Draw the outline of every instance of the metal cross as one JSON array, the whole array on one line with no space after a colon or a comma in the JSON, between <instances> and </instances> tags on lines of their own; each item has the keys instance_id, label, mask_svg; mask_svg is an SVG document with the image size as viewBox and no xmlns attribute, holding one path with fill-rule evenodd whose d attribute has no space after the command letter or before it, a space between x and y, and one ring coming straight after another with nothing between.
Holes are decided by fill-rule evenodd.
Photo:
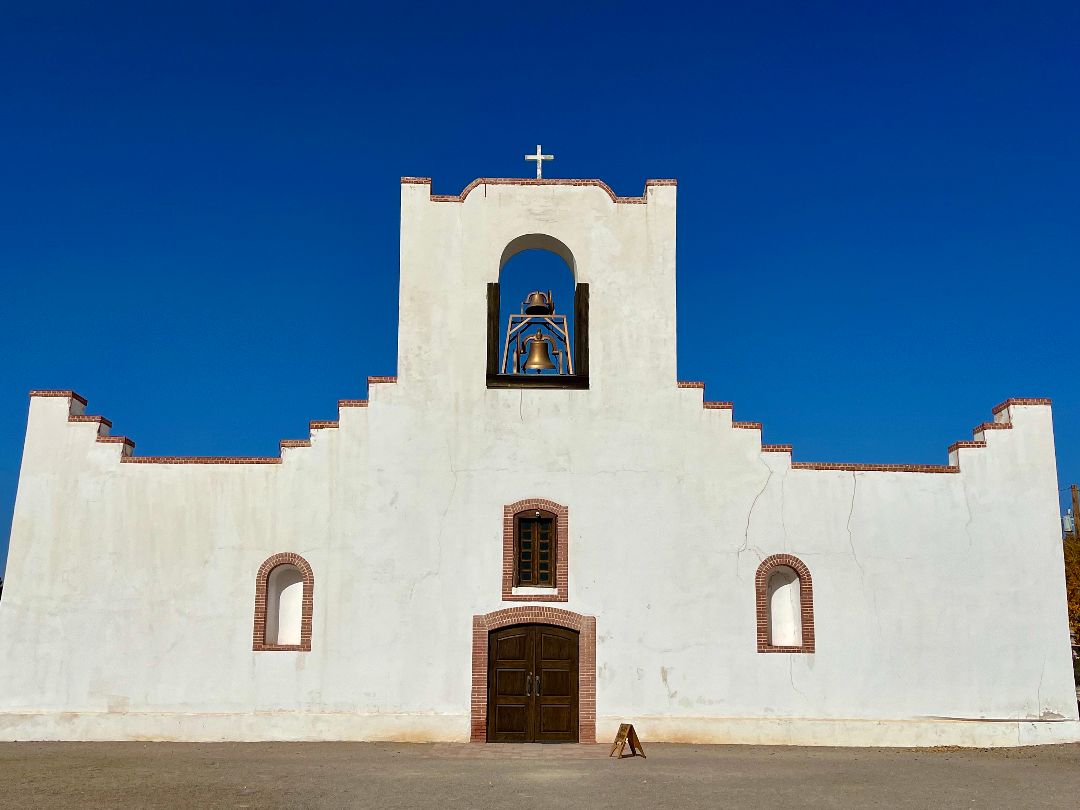
<instances>
[{"instance_id":1,"label":"metal cross","mask_svg":"<svg viewBox=\"0 0 1080 810\"><path fill-rule=\"evenodd\" d=\"M536 161L536 175L537 179L542 179L542 161L554 159L554 155L546 154L542 154L541 146L538 144L536 148L536 155L525 155L524 159Z\"/></svg>"}]
</instances>

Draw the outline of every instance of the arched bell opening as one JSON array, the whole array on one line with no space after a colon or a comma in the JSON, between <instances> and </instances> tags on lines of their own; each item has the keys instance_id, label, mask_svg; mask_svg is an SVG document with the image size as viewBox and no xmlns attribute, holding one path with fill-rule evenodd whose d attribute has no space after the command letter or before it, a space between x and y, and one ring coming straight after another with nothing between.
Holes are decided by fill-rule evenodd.
<instances>
[{"instance_id":1,"label":"arched bell opening","mask_svg":"<svg viewBox=\"0 0 1080 810\"><path fill-rule=\"evenodd\" d=\"M489 387L529 387L588 388L588 284L575 284L576 262L568 247L560 241L543 234L526 234L509 242L500 258L500 282L488 285L488 336L487 383Z\"/></svg>"}]
</instances>

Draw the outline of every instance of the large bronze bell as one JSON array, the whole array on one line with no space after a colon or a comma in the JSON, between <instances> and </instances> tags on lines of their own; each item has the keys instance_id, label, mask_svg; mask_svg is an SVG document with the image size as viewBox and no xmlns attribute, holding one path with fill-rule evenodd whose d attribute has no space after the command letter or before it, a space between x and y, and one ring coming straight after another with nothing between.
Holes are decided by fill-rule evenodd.
<instances>
[{"instance_id":1,"label":"large bronze bell","mask_svg":"<svg viewBox=\"0 0 1080 810\"><path fill-rule=\"evenodd\" d=\"M532 315L543 315L553 313L554 309L552 298L549 292L546 296L542 291L532 291L526 298L524 302L524 313Z\"/></svg>"},{"instance_id":2,"label":"large bronze bell","mask_svg":"<svg viewBox=\"0 0 1080 810\"><path fill-rule=\"evenodd\" d=\"M525 371L538 371L555 369L556 365L552 360L549 352L551 341L538 330L535 336L525 339L530 343L528 356L524 365Z\"/></svg>"}]
</instances>

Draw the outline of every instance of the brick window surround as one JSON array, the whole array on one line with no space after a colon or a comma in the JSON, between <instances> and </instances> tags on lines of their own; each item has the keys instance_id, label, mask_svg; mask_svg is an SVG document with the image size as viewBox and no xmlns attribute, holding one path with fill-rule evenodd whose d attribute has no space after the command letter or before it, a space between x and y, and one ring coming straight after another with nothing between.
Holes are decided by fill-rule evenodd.
<instances>
[{"instance_id":1,"label":"brick window surround","mask_svg":"<svg viewBox=\"0 0 1080 810\"><path fill-rule=\"evenodd\" d=\"M567 507L546 499L531 498L503 506L502 601L553 602L568 602L568 511ZM556 554L555 587L548 593L531 595L513 594L514 573L515 515L534 510L539 510L554 513L556 520Z\"/></svg>"},{"instance_id":2,"label":"brick window surround","mask_svg":"<svg viewBox=\"0 0 1080 810\"><path fill-rule=\"evenodd\" d=\"M757 628L757 653L806 653L811 654L815 652L815 634L812 580L809 569L802 561L790 554L775 554L763 560L757 570L755 578ZM769 643L769 625L768 580L773 569L781 566L790 568L795 572L799 580L802 644L795 646L777 646Z\"/></svg>"},{"instance_id":3,"label":"brick window surround","mask_svg":"<svg viewBox=\"0 0 1080 810\"><path fill-rule=\"evenodd\" d=\"M494 630L517 624L548 624L579 632L579 712L579 743L593 745L596 741L596 618L554 607L533 605L506 608L486 614L473 616L471 713L471 742L486 742L487 729L489 633Z\"/></svg>"},{"instance_id":4,"label":"brick window surround","mask_svg":"<svg viewBox=\"0 0 1080 810\"><path fill-rule=\"evenodd\" d=\"M253 651L298 651L307 652L311 650L313 598L314 579L312 569L308 562L298 554L286 552L276 554L267 559L259 568L256 581L253 638ZM297 645L288 645L268 644L265 640L267 617L267 591L270 574L276 567L287 564L295 566L301 573L303 580L301 632L301 643Z\"/></svg>"}]
</instances>

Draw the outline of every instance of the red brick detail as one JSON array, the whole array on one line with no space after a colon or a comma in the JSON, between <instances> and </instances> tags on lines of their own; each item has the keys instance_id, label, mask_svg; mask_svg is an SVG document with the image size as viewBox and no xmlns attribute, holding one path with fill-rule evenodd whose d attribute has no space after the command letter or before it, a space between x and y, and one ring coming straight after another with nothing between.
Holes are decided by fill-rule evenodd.
<instances>
[{"instance_id":1,"label":"red brick detail","mask_svg":"<svg viewBox=\"0 0 1080 810\"><path fill-rule=\"evenodd\" d=\"M411 184L430 185L433 180L429 177L420 177L404 176L400 178L401 184Z\"/></svg>"},{"instance_id":2,"label":"red brick detail","mask_svg":"<svg viewBox=\"0 0 1080 810\"><path fill-rule=\"evenodd\" d=\"M363 407L361 408L368 407L369 403L367 399L342 399L338 401L339 410L340 408Z\"/></svg>"},{"instance_id":3,"label":"red brick detail","mask_svg":"<svg viewBox=\"0 0 1080 810\"><path fill-rule=\"evenodd\" d=\"M763 444L761 447L762 452L767 452L790 453L793 451L793 446L789 444Z\"/></svg>"},{"instance_id":4,"label":"red brick detail","mask_svg":"<svg viewBox=\"0 0 1080 810\"><path fill-rule=\"evenodd\" d=\"M550 500L534 498L519 501L503 507L502 601L555 602L568 602L568 508ZM555 587L550 594L534 595L516 595L512 593L514 574L514 524L516 515L532 510L544 510L556 515L556 558Z\"/></svg>"},{"instance_id":5,"label":"red brick detail","mask_svg":"<svg viewBox=\"0 0 1080 810\"><path fill-rule=\"evenodd\" d=\"M943 465L882 464L835 463L822 462L792 462L792 469L877 472L941 473L960 473L959 466Z\"/></svg>"},{"instance_id":6,"label":"red brick detail","mask_svg":"<svg viewBox=\"0 0 1080 810\"><path fill-rule=\"evenodd\" d=\"M253 651L311 651L314 576L311 567L305 559L296 553L285 552L276 554L267 559L259 568L256 581L253 636ZM284 564L291 564L299 569L303 578L301 641L300 645L281 645L267 644L265 640L267 611L267 590L269 577L273 569Z\"/></svg>"},{"instance_id":7,"label":"red brick detail","mask_svg":"<svg viewBox=\"0 0 1080 810\"><path fill-rule=\"evenodd\" d=\"M72 390L52 390L36 389L29 392L29 397L64 397L74 399L78 401L85 406L88 400Z\"/></svg>"},{"instance_id":8,"label":"red brick detail","mask_svg":"<svg viewBox=\"0 0 1080 810\"><path fill-rule=\"evenodd\" d=\"M743 429L762 430L762 422L754 422L732 421L732 428Z\"/></svg>"},{"instance_id":9,"label":"red brick detail","mask_svg":"<svg viewBox=\"0 0 1080 810\"><path fill-rule=\"evenodd\" d=\"M311 420L309 423L310 430L327 429L335 429L339 427L339 422L335 420Z\"/></svg>"},{"instance_id":10,"label":"red brick detail","mask_svg":"<svg viewBox=\"0 0 1080 810\"><path fill-rule=\"evenodd\" d=\"M655 186L677 186L677 181L673 179L649 179L645 185L645 193L639 197L620 197L605 183L597 179L572 179L550 178L535 179L525 178L478 178L470 183L459 195L430 195L430 200L436 202L463 202L472 191L481 186L493 185L526 186L551 186L596 187L606 192L613 202L623 204L647 204L647 188ZM402 178L402 183L425 183L430 185L430 178Z\"/></svg>"},{"instance_id":11,"label":"red brick detail","mask_svg":"<svg viewBox=\"0 0 1080 810\"><path fill-rule=\"evenodd\" d=\"M367 379L369 385L374 384L393 383L397 383L397 376L369 376Z\"/></svg>"},{"instance_id":12,"label":"red brick detail","mask_svg":"<svg viewBox=\"0 0 1080 810\"><path fill-rule=\"evenodd\" d=\"M120 458L121 462L128 463L161 464L231 464L235 465L252 464L281 464L281 457L187 457L165 456L127 456Z\"/></svg>"},{"instance_id":13,"label":"red brick detail","mask_svg":"<svg viewBox=\"0 0 1080 810\"><path fill-rule=\"evenodd\" d=\"M992 413L995 415L1008 408L1015 405L1051 406L1052 402L1050 398L1010 398L993 408Z\"/></svg>"},{"instance_id":14,"label":"red brick detail","mask_svg":"<svg viewBox=\"0 0 1080 810\"><path fill-rule=\"evenodd\" d=\"M815 629L813 603L812 579L808 567L800 560L791 554L777 554L766 558L758 567L755 577L757 631L757 653L815 653ZM776 646L769 643L769 624L767 585L770 572L778 566L785 566L793 569L799 578L802 634L802 644L797 646Z\"/></svg>"},{"instance_id":15,"label":"red brick detail","mask_svg":"<svg viewBox=\"0 0 1080 810\"><path fill-rule=\"evenodd\" d=\"M124 436L98 436L95 442L106 443L119 443L124 445L130 449L134 449L135 446L135 442L129 438Z\"/></svg>"},{"instance_id":16,"label":"red brick detail","mask_svg":"<svg viewBox=\"0 0 1080 810\"><path fill-rule=\"evenodd\" d=\"M282 439L279 443L279 448L311 447L311 443L310 439Z\"/></svg>"},{"instance_id":17,"label":"red brick detail","mask_svg":"<svg viewBox=\"0 0 1080 810\"><path fill-rule=\"evenodd\" d=\"M950 454L961 448L985 448L987 445L985 441L958 441L949 446L948 451Z\"/></svg>"},{"instance_id":18,"label":"red brick detail","mask_svg":"<svg viewBox=\"0 0 1080 810\"><path fill-rule=\"evenodd\" d=\"M1008 422L985 422L973 428L972 432L973 436L978 434L987 430L993 430L1012 429L1013 425Z\"/></svg>"},{"instance_id":19,"label":"red brick detail","mask_svg":"<svg viewBox=\"0 0 1080 810\"><path fill-rule=\"evenodd\" d=\"M491 630L518 624L549 624L579 632L579 743L596 744L596 619L556 607L532 605L507 608L482 615L473 615L472 654L471 728L470 738L472 742L486 742L488 690L488 636Z\"/></svg>"},{"instance_id":20,"label":"red brick detail","mask_svg":"<svg viewBox=\"0 0 1080 810\"><path fill-rule=\"evenodd\" d=\"M704 389L706 384L702 381L677 381L677 387L681 389Z\"/></svg>"},{"instance_id":21,"label":"red brick detail","mask_svg":"<svg viewBox=\"0 0 1080 810\"><path fill-rule=\"evenodd\" d=\"M733 410L733 403L725 401L703 401L703 408L707 409Z\"/></svg>"},{"instance_id":22,"label":"red brick detail","mask_svg":"<svg viewBox=\"0 0 1080 810\"><path fill-rule=\"evenodd\" d=\"M68 422L77 423L98 423L99 426L112 427L112 422L103 416L95 415L68 415Z\"/></svg>"}]
</instances>

